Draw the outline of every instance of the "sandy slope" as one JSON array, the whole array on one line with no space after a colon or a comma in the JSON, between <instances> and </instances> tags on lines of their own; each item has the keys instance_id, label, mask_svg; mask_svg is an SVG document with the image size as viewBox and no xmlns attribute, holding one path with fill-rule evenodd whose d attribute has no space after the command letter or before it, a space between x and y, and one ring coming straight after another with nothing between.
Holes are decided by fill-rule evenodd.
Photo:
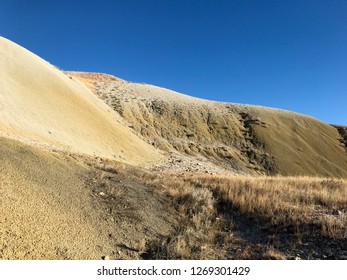
<instances>
[{"instance_id":1,"label":"sandy slope","mask_svg":"<svg viewBox=\"0 0 347 280\"><path fill-rule=\"evenodd\" d=\"M14 141L0 138L0 232L0 259L62 259L66 258L81 259L100 259L102 255L110 254L112 247L102 226L101 215L97 209L93 209L92 200L83 184L82 175L86 170L82 166L68 158L55 156L47 152L42 152L38 149L23 145Z\"/></svg>"},{"instance_id":2,"label":"sandy slope","mask_svg":"<svg viewBox=\"0 0 347 280\"><path fill-rule=\"evenodd\" d=\"M123 117L134 131L143 137L149 143L164 151L171 152L177 152L185 156L204 158L197 169L204 170L210 170L206 167L206 161L240 173L257 173L295 175L309 175L347 177L347 154L341 136L335 127L308 116L287 111L263 107L228 103L214 102L195 98L155 86L128 82L111 76L94 73L82 73L74 72L70 74L85 83L98 96Z\"/></svg>"},{"instance_id":3,"label":"sandy slope","mask_svg":"<svg viewBox=\"0 0 347 280\"><path fill-rule=\"evenodd\" d=\"M79 82L71 79L63 73L48 63L32 53L6 39L0 37L0 134L7 136L21 137L31 141L61 147L68 151L83 153L121 160L134 164L151 164L160 160L160 155L155 149L134 135L122 122L118 115L97 98L84 86Z\"/></svg>"},{"instance_id":4,"label":"sandy slope","mask_svg":"<svg viewBox=\"0 0 347 280\"><path fill-rule=\"evenodd\" d=\"M263 122L268 124L268 128L258 125L254 126L254 133L270 153L275 156L276 165L283 175L315 175L331 177L347 177L347 151L342 142L342 138L335 127L309 116L297 114L288 111L274 110L268 112L259 108L252 108L251 114L260 118Z\"/></svg>"},{"instance_id":5,"label":"sandy slope","mask_svg":"<svg viewBox=\"0 0 347 280\"><path fill-rule=\"evenodd\" d=\"M148 187L129 180L130 174L121 175L102 171L75 159L58 153L53 153L12 140L0 137L0 259L100 259L104 256L108 256L113 259L135 259L139 257L140 252L146 241L169 234L175 224L175 217L166 198Z\"/></svg>"}]
</instances>

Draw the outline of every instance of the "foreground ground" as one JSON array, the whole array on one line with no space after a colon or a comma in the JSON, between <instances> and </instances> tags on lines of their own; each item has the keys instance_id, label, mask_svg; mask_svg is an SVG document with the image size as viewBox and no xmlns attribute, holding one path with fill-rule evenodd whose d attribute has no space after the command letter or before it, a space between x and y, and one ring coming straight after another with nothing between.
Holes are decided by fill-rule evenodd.
<instances>
[{"instance_id":1,"label":"foreground ground","mask_svg":"<svg viewBox=\"0 0 347 280\"><path fill-rule=\"evenodd\" d=\"M1 138L0 188L1 192L0 245L0 259L99 259L103 258L120 259L347 259L347 182L341 179L300 177L259 177L203 174L195 172L177 173L161 171L149 171L114 161L41 150L13 140Z\"/></svg>"}]
</instances>

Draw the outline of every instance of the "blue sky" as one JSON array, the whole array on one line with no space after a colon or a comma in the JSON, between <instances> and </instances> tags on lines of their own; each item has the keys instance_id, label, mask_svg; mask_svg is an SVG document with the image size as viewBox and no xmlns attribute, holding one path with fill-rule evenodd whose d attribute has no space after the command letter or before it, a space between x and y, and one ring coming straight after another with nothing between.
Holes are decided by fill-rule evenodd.
<instances>
[{"instance_id":1,"label":"blue sky","mask_svg":"<svg viewBox=\"0 0 347 280\"><path fill-rule=\"evenodd\" d=\"M202 98L223 101L261 105L286 109L314 116L329 123L347 124L347 1L343 0L197 0L100 1L94 0L75 1L36 0L2 0L0 6L0 35L5 37L27 48L60 68L67 70L93 71L109 73L131 81L150 83Z\"/></svg>"}]
</instances>

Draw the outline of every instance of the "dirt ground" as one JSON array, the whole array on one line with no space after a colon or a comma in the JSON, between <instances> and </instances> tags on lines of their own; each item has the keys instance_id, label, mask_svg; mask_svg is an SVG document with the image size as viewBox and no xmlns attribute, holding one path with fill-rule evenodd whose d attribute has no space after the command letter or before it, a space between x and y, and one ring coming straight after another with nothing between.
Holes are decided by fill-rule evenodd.
<instances>
[{"instance_id":1,"label":"dirt ground","mask_svg":"<svg viewBox=\"0 0 347 280\"><path fill-rule=\"evenodd\" d=\"M135 182L124 176L102 170L88 165L69 156L45 151L11 140L0 138L0 241L0 259L100 259L106 256L112 259L137 259L144 248L147 240L169 234L177 221L174 211L170 211L170 204L168 200L150 187Z\"/></svg>"}]
</instances>

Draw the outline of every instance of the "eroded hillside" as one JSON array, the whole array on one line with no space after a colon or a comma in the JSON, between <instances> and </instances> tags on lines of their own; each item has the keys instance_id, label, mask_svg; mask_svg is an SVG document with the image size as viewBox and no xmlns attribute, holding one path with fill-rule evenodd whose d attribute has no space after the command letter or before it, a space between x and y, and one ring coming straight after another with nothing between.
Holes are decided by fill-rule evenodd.
<instances>
[{"instance_id":1,"label":"eroded hillside","mask_svg":"<svg viewBox=\"0 0 347 280\"><path fill-rule=\"evenodd\" d=\"M71 72L67 74L82 81L100 98L124 118L132 130L153 146L172 155L177 153L185 157L199 159L199 163L195 163L191 169L204 170L203 166L208 162L228 170L232 170L237 173L261 174L309 175L347 177L347 155L343 146L340 141L341 137L334 127L308 116L282 110L255 106L207 101L195 98L155 86L128 82L109 75L90 73Z\"/></svg>"}]
</instances>

